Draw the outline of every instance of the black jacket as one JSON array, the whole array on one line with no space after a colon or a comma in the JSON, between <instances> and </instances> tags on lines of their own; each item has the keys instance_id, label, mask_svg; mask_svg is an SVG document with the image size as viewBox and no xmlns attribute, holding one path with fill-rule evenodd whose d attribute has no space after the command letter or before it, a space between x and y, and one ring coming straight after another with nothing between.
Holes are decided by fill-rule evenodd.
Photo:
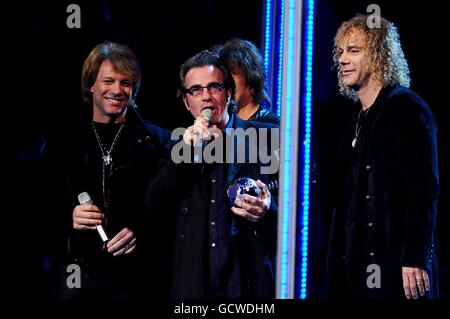
<instances>
[{"instance_id":1,"label":"black jacket","mask_svg":"<svg viewBox=\"0 0 450 319\"><path fill-rule=\"evenodd\" d=\"M272 112L270 110L266 109L261 105L260 105L258 109L248 120L251 121L256 121L264 123L271 123L279 125L280 123L280 118Z\"/></svg>"},{"instance_id":2,"label":"black jacket","mask_svg":"<svg viewBox=\"0 0 450 319\"><path fill-rule=\"evenodd\" d=\"M109 195L108 208L104 207L104 201L102 193L102 156L90 122L83 123L79 130L62 139L63 143L50 143L47 156L52 164L50 169L53 173L55 181L52 193L55 199L51 230L54 260L56 264L63 264L75 260L82 260L102 269L98 264L99 260L106 267L110 265L131 269L142 261L148 261L154 251L150 252L148 246L151 241L153 222L148 219L145 209L145 192L152 178L156 174L161 157L167 156L170 136L169 132L143 120L133 108L128 108L124 129L112 154L113 162L107 183L104 187ZM78 203L78 195L82 192L88 192L94 203L102 209L106 216L105 229L111 239L126 226L133 231L137 239L136 251L128 255L113 257L102 252L102 244L96 231L82 230L74 230L72 226L72 210Z\"/></svg>"},{"instance_id":3,"label":"black jacket","mask_svg":"<svg viewBox=\"0 0 450 319\"><path fill-rule=\"evenodd\" d=\"M433 115L427 105L417 94L401 86L384 88L368 111L366 118L362 124L361 140L355 149L351 146L355 133L356 113L350 124L338 154L340 178L335 190L340 194L333 217L328 256L328 266L333 284L331 289L341 295L345 286L350 289L350 295L356 298L404 298L402 283L401 266L418 267L427 270L430 277L432 290L427 295L432 298L437 297L436 217L439 188L437 157L437 129ZM380 265L381 273L381 288L368 288L366 282L369 273L367 267L372 264Z\"/></svg>"},{"instance_id":4,"label":"black jacket","mask_svg":"<svg viewBox=\"0 0 450 319\"><path fill-rule=\"evenodd\" d=\"M147 192L147 207L154 214L164 215L170 225L176 225L172 230L173 252L173 267L170 291L171 298L208 298L207 289L208 281L208 256L207 252L208 238L208 210L210 201L207 188L202 178L202 172L204 165L184 163L176 164L170 160L153 181ZM240 234L234 238L239 257L241 276L246 285L245 290L250 297L267 298L274 298L275 294L276 223L277 211L277 202L276 191L271 191L272 195L271 209L261 221L255 223L236 216L236 225ZM262 175L260 171L261 163L252 164L247 162L242 164L234 163L228 164L227 185L239 177L250 177L254 179L260 179L266 184L278 178L277 173L270 175ZM278 127L273 125L242 120L235 116L233 128L265 128ZM257 145L250 146L247 141L246 150Z\"/></svg>"}]
</instances>

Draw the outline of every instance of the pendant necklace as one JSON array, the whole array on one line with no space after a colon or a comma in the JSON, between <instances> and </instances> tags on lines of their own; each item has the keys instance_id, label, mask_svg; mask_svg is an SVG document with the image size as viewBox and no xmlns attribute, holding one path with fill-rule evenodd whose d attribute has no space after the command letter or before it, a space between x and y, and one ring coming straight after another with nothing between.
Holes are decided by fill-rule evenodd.
<instances>
[{"instance_id":1,"label":"pendant necklace","mask_svg":"<svg viewBox=\"0 0 450 319\"><path fill-rule=\"evenodd\" d=\"M123 121L119 129L114 138L109 150L105 150L102 143L94 124L92 120L92 125L95 136L101 151L102 155L103 164L105 165L109 165L112 163L112 159L111 154L117 141L124 126L125 121Z\"/></svg>"},{"instance_id":2,"label":"pendant necklace","mask_svg":"<svg viewBox=\"0 0 450 319\"><path fill-rule=\"evenodd\" d=\"M357 143L358 143L358 139L362 126L358 123L360 123L361 116L364 112L364 116L366 116L370 108L370 106L368 109L363 111L363 107L359 112L358 117L356 122L355 131L355 135L351 143L352 147L355 148Z\"/></svg>"}]
</instances>

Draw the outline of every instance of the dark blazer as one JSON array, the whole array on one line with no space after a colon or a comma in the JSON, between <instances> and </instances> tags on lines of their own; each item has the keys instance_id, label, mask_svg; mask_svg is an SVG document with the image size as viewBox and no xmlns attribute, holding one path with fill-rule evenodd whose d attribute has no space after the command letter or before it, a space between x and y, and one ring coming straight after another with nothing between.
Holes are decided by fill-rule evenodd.
<instances>
[{"instance_id":1,"label":"dark blazer","mask_svg":"<svg viewBox=\"0 0 450 319\"><path fill-rule=\"evenodd\" d=\"M175 164L170 160L153 181L147 192L147 207L152 214L165 215L169 225L174 223L173 234L173 269L170 287L170 297L175 298L207 298L208 272L208 230L208 212L210 199L208 197L208 185L201 176L204 165L187 163ZM272 190L272 200L271 209L261 221L254 223L237 216L235 220L238 234L234 239L238 253L241 274L247 286L245 289L250 297L257 297L274 298L275 294L274 286L275 278L277 192ZM260 171L261 163L249 163L229 163L227 170L227 185L239 177L250 177L254 179L261 179L265 184L277 179L278 174L262 175ZM233 128L276 128L276 125L245 121L234 116ZM248 140L244 148L259 147L256 145L249 145Z\"/></svg>"},{"instance_id":2,"label":"dark blazer","mask_svg":"<svg viewBox=\"0 0 450 319\"><path fill-rule=\"evenodd\" d=\"M437 129L433 115L426 103L415 92L400 86L383 89L367 113L368 128L364 128L366 137L361 146L363 155L354 167L354 152L351 143L355 133L354 122L349 126L339 152L339 171L342 175L335 190L340 194L333 217L328 256L328 268L336 293L342 295L342 289L347 285L340 281L346 281L354 298L404 298L401 266L418 267L427 270L430 277L432 290L427 295L432 298L437 297L436 217L439 188L437 157ZM369 274L366 270L370 264L380 265L381 274L381 288L369 289L365 283ZM353 181L348 181L345 177L350 175L354 169ZM345 268L350 278L345 278Z\"/></svg>"}]
</instances>

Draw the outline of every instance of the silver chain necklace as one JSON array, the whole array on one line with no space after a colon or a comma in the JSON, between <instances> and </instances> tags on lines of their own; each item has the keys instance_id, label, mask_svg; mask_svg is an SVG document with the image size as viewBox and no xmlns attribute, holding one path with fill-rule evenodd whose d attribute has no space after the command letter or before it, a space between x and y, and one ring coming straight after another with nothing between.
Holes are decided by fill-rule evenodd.
<instances>
[{"instance_id":1,"label":"silver chain necklace","mask_svg":"<svg viewBox=\"0 0 450 319\"><path fill-rule=\"evenodd\" d=\"M351 144L353 148L355 148L358 141L358 138L362 127L359 123L361 116L362 113L366 114L365 115L365 117L370 109L370 106L368 109L363 111L363 108L361 108L361 110L359 112L355 127L355 134L354 139L353 139Z\"/></svg>"},{"instance_id":2,"label":"silver chain necklace","mask_svg":"<svg viewBox=\"0 0 450 319\"><path fill-rule=\"evenodd\" d=\"M104 165L108 165L112 163L112 159L111 154L123 128L124 127L125 121L123 121L120 127L118 132L117 132L109 149L110 150L106 150L106 154L101 142L101 140L95 127L94 122L95 121L92 121L92 125L95 136L99 146L102 154L102 158Z\"/></svg>"}]
</instances>

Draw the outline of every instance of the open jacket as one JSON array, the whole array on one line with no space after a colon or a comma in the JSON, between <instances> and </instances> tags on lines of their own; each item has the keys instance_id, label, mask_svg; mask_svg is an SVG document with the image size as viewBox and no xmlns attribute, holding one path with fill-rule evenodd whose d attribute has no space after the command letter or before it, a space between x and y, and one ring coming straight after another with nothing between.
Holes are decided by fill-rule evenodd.
<instances>
[{"instance_id":1,"label":"open jacket","mask_svg":"<svg viewBox=\"0 0 450 319\"><path fill-rule=\"evenodd\" d=\"M147 193L147 207L152 213L162 215L172 222L168 223L176 226L171 230L173 246L172 271L170 289L170 298L207 298L208 272L208 212L210 200L208 186L203 176L204 166L209 164L189 163L176 164L170 160L158 174L150 186ZM277 194L276 190L271 192L272 196L271 208L259 222L252 222L238 216L233 216L235 221L238 234L233 237L239 260L241 276L246 285L245 290L249 296L256 297L274 298L276 243ZM245 163L227 163L226 186L240 177L250 177L254 179L259 179L266 184L277 179L279 174L261 174L260 169L264 165L260 163L249 163L247 158ZM242 120L234 116L233 128L274 128L279 126ZM245 147L247 151L257 145L249 145L248 140ZM235 214L228 208L229 214Z\"/></svg>"},{"instance_id":2,"label":"open jacket","mask_svg":"<svg viewBox=\"0 0 450 319\"><path fill-rule=\"evenodd\" d=\"M55 259L63 260L77 258L102 256L102 244L96 231L86 231L74 230L72 226L72 216L73 208L79 204L78 195L83 192L88 192L94 204L98 206L105 212L106 220L103 227L111 239L121 230L126 227L131 229L135 234L140 253L144 250L144 239L151 232L148 228L145 209L145 192L152 178L156 173L161 157L167 155L169 139L169 132L143 120L133 108L128 108L124 131L118 140L115 149L112 154L113 162L107 185L102 185L102 173L101 154L90 122L88 121L76 132L72 133L71 138L64 139L64 143L57 143L49 148L47 156L53 164L52 168L57 182L54 189L56 202L53 214L54 248ZM102 187L108 195L107 210L104 206ZM134 253L120 259L134 259L136 254Z\"/></svg>"},{"instance_id":3,"label":"open jacket","mask_svg":"<svg viewBox=\"0 0 450 319\"><path fill-rule=\"evenodd\" d=\"M427 270L431 281L431 290L427 295L432 298L437 297L437 274L436 217L439 186L437 155L437 129L433 115L427 105L417 94L401 86L384 88L368 111L366 119L368 124L361 132L365 137L358 147L362 148L361 158L355 160L355 150L351 147L355 132L356 113L344 138L338 156L338 170L341 175L335 190L339 195L333 217L328 256L328 267L333 283L332 288L337 294L348 285L354 298L404 298L401 267L418 267ZM381 287L369 289L365 281L370 274L368 265L379 265L381 272Z\"/></svg>"}]
</instances>

